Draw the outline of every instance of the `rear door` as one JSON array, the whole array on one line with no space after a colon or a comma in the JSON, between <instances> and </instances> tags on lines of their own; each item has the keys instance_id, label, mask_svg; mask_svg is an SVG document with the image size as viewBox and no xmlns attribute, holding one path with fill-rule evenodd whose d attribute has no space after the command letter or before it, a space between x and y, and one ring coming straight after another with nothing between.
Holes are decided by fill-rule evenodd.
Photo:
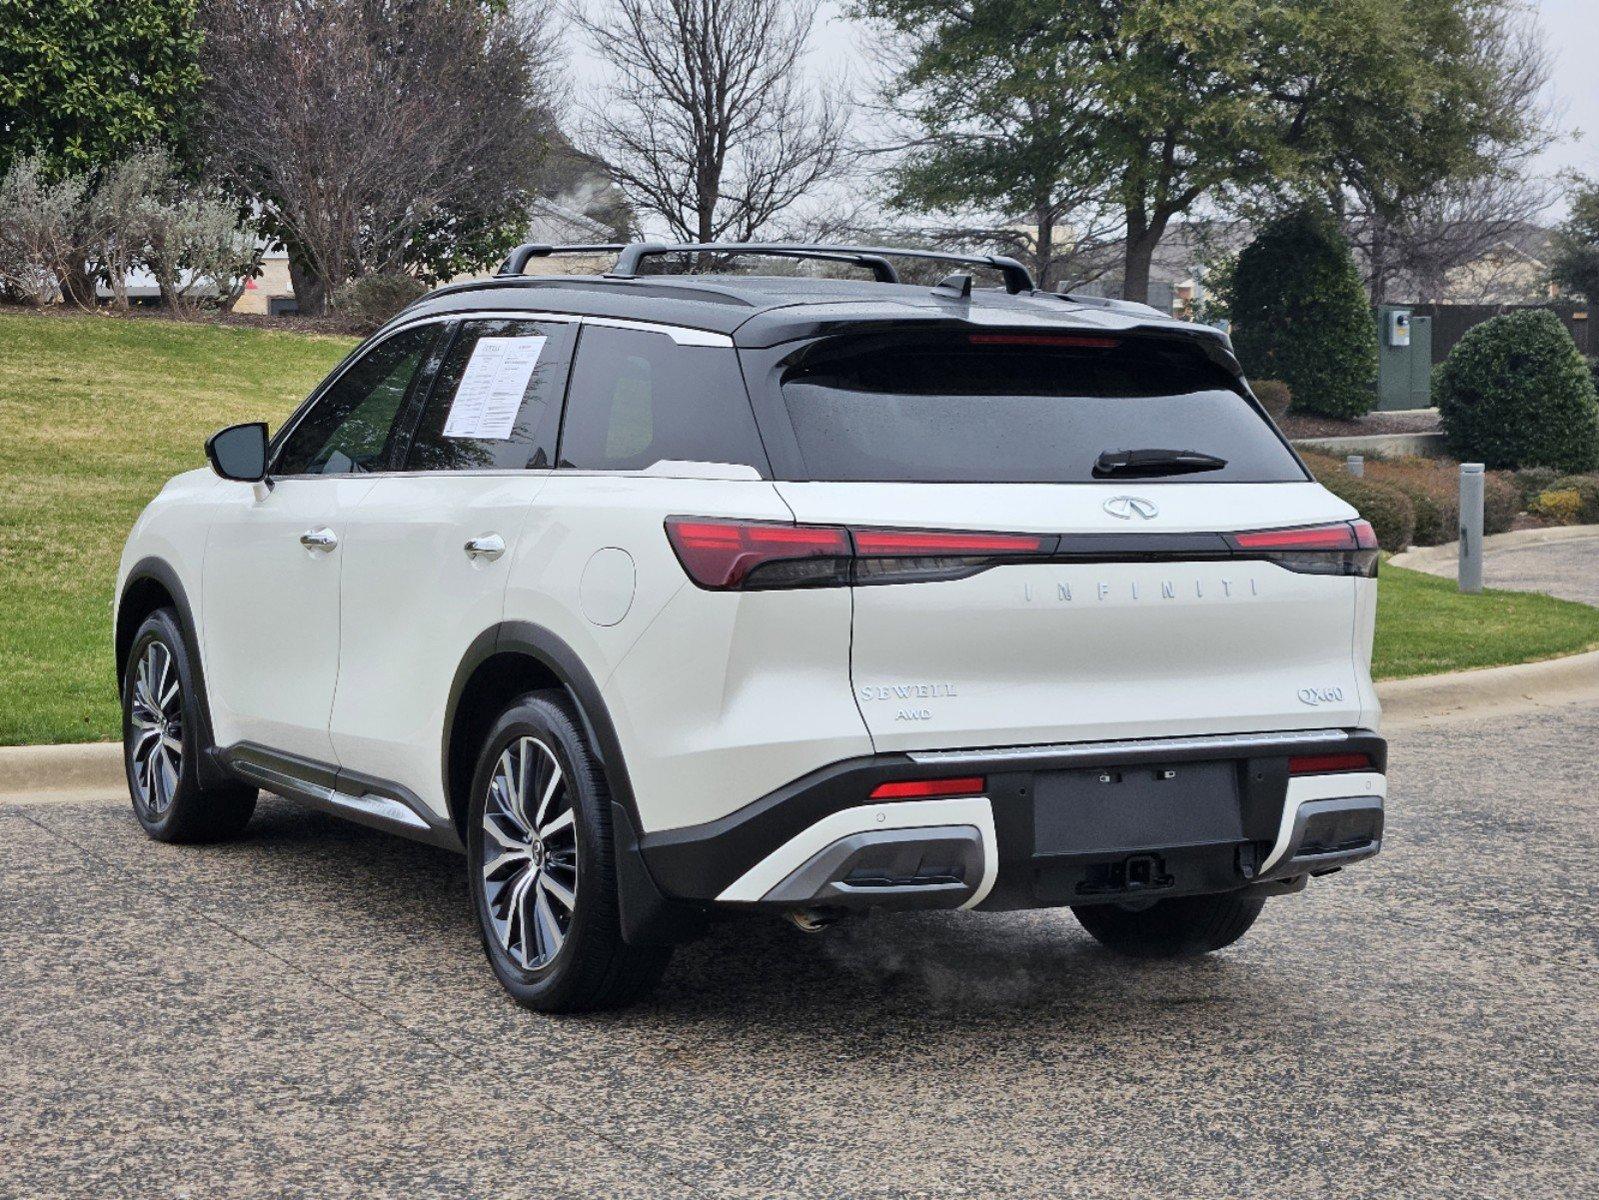
<instances>
[{"instance_id":1,"label":"rear door","mask_svg":"<svg viewBox=\"0 0 1599 1200\"><path fill-rule=\"evenodd\" d=\"M1357 724L1369 682L1354 653L1357 586L1369 582L1346 572L1372 552L1353 552L1353 510L1314 483L1228 374L1184 341L986 333L838 341L788 362L779 384L800 468L777 486L800 522L852 527L857 551L851 673L856 699L879 750L1003 745ZM1304 551L1242 548L1228 536L1242 531L1327 526ZM1127 462L1127 451L1178 451Z\"/></svg>"}]
</instances>

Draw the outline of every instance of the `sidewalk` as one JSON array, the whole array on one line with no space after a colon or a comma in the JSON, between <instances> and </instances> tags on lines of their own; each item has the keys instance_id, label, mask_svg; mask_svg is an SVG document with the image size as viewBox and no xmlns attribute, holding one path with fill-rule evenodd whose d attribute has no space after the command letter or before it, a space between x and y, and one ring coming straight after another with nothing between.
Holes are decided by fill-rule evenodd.
<instances>
[{"instance_id":1,"label":"sidewalk","mask_svg":"<svg viewBox=\"0 0 1599 1200\"><path fill-rule=\"evenodd\" d=\"M1586 525L1519 531L1491 536L1484 540L1484 582L1487 587L1538 592L1599 607L1599 525ZM1458 571L1458 542L1442 546L1413 549L1391 559L1391 564L1454 579Z\"/></svg>"}]
</instances>

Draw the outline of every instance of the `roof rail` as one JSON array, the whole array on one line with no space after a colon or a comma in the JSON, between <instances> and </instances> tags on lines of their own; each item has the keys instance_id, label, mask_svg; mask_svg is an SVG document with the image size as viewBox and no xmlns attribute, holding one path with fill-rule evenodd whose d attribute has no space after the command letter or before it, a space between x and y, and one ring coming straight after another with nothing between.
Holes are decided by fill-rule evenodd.
<instances>
[{"instance_id":1,"label":"roof rail","mask_svg":"<svg viewBox=\"0 0 1599 1200\"><path fill-rule=\"evenodd\" d=\"M611 278L635 278L643 258L692 253L729 255L752 255L846 262L871 269L879 282L899 282L899 275L889 260L894 257L914 258L945 262L983 265L1000 272L1010 294L1034 291L1034 283L1026 266L1012 258L997 255L971 254L903 248L794 243L634 243L621 248L616 265L609 274Z\"/></svg>"},{"instance_id":2,"label":"roof rail","mask_svg":"<svg viewBox=\"0 0 1599 1200\"><path fill-rule=\"evenodd\" d=\"M622 243L557 245L529 243L517 246L498 268L497 276L514 276L523 274L530 259L537 257L547 257L559 255L618 253L626 247Z\"/></svg>"}]
</instances>

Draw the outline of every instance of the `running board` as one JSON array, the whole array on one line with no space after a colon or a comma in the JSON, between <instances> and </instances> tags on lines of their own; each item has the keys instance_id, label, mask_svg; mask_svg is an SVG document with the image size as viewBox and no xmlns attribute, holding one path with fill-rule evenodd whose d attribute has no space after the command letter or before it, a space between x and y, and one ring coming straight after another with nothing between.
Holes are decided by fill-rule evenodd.
<instances>
[{"instance_id":1,"label":"running board","mask_svg":"<svg viewBox=\"0 0 1599 1200\"><path fill-rule=\"evenodd\" d=\"M236 777L329 814L385 832L460 851L462 847L453 825L439 820L426 810L419 799L396 784L370 779L345 770L248 743L240 743L216 752L228 770Z\"/></svg>"}]
</instances>

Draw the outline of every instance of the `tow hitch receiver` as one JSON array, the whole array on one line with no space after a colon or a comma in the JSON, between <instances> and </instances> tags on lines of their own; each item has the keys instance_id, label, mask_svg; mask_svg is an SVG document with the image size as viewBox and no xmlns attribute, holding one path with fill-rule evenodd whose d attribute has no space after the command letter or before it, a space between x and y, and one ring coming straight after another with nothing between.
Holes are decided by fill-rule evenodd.
<instances>
[{"instance_id":1,"label":"tow hitch receiver","mask_svg":"<svg viewBox=\"0 0 1599 1200\"><path fill-rule=\"evenodd\" d=\"M1077 886L1077 892L1082 895L1133 894L1170 888L1174 882L1173 877L1165 872L1164 863L1159 856L1151 854L1132 855L1121 862L1100 864L1091 869L1089 877Z\"/></svg>"}]
</instances>

